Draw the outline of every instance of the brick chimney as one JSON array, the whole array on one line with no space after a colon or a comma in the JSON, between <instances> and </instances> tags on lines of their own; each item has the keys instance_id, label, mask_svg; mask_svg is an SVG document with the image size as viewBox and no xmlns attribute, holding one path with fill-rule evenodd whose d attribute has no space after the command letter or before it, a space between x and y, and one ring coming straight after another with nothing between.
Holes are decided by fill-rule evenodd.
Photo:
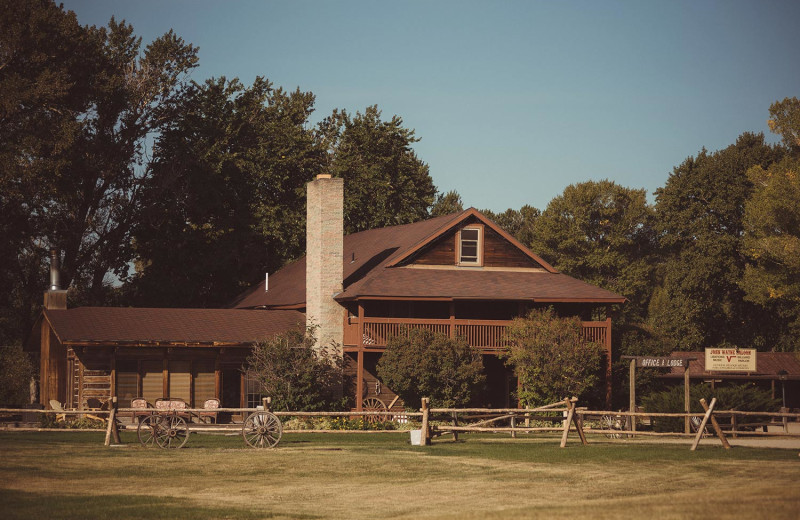
<instances>
[{"instance_id":1,"label":"brick chimney","mask_svg":"<svg viewBox=\"0 0 800 520\"><path fill-rule=\"evenodd\" d=\"M326 174L321 174L307 185L307 241L306 264L306 324L316 326L317 345L330 346L335 345L338 355L342 356L343 332L343 309L333 298L343 290L343 180Z\"/></svg>"}]
</instances>

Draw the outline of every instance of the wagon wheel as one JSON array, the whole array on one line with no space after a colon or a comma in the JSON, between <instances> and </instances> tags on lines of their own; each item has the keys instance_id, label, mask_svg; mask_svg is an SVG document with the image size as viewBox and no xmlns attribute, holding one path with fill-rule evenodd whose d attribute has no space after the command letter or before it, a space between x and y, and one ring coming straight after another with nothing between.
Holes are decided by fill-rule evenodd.
<instances>
[{"instance_id":1,"label":"wagon wheel","mask_svg":"<svg viewBox=\"0 0 800 520\"><path fill-rule=\"evenodd\" d=\"M617 419L613 416L609 415L603 415L600 420L602 429L607 430L619 430L619 425ZM606 437L611 438L620 438L623 436L618 433L605 432Z\"/></svg>"},{"instance_id":2,"label":"wagon wheel","mask_svg":"<svg viewBox=\"0 0 800 520\"><path fill-rule=\"evenodd\" d=\"M362 410L368 412L382 412L387 411L387 407L383 401L375 397L370 397L362 400ZM372 415L364 417L366 421L372 424L385 421L387 420L387 416L381 415Z\"/></svg>"},{"instance_id":3,"label":"wagon wheel","mask_svg":"<svg viewBox=\"0 0 800 520\"><path fill-rule=\"evenodd\" d=\"M176 415L164 418L161 423L161 427L157 430L156 441L159 447L167 449L175 449L183 447L188 440L189 432L189 426L185 419Z\"/></svg>"},{"instance_id":4,"label":"wagon wheel","mask_svg":"<svg viewBox=\"0 0 800 520\"><path fill-rule=\"evenodd\" d=\"M276 446L280 441L282 434L282 426L281 422L277 416L269 412L263 411L259 411L251 414L246 418L242 429L242 433L245 443L249 446L255 448L271 448Z\"/></svg>"},{"instance_id":5,"label":"wagon wheel","mask_svg":"<svg viewBox=\"0 0 800 520\"><path fill-rule=\"evenodd\" d=\"M155 445L158 434L162 427L162 417L157 415L148 415L150 416L140 417L140 421L137 430L137 435L141 444L146 447L151 447Z\"/></svg>"}]
</instances>

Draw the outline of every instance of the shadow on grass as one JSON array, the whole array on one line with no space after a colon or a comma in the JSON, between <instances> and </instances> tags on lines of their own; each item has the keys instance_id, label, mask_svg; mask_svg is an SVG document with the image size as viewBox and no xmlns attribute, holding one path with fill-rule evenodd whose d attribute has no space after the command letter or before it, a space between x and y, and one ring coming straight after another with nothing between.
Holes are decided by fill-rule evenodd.
<instances>
[{"instance_id":1,"label":"shadow on grass","mask_svg":"<svg viewBox=\"0 0 800 520\"><path fill-rule=\"evenodd\" d=\"M185 519L254 519L291 518L312 519L320 516L298 515L294 513L273 513L265 511L253 511L239 508L202 506L185 499L134 495L112 495L84 496L14 491L0 488L0 502L2 506L2 518L6 520L29 519L103 519L112 518L116 520L152 518Z\"/></svg>"}]
</instances>

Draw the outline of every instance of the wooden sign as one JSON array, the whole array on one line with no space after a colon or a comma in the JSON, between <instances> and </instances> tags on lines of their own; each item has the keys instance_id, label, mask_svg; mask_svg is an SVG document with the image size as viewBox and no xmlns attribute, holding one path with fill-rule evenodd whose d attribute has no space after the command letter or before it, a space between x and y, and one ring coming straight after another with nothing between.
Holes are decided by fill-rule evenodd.
<instances>
[{"instance_id":1,"label":"wooden sign","mask_svg":"<svg viewBox=\"0 0 800 520\"><path fill-rule=\"evenodd\" d=\"M687 359L682 358L660 357L636 357L636 367L651 368L661 368L684 367L688 365Z\"/></svg>"},{"instance_id":2,"label":"wooden sign","mask_svg":"<svg viewBox=\"0 0 800 520\"><path fill-rule=\"evenodd\" d=\"M756 372L756 349L717 348L705 348L705 371L725 371Z\"/></svg>"}]
</instances>

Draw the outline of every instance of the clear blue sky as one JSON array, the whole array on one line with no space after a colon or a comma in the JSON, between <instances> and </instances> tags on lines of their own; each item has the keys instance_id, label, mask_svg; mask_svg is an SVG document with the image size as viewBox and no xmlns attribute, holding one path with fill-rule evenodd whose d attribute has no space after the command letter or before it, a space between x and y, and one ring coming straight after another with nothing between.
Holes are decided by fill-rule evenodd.
<instances>
[{"instance_id":1,"label":"clear blue sky","mask_svg":"<svg viewBox=\"0 0 800 520\"><path fill-rule=\"evenodd\" d=\"M664 184L673 167L705 147L712 151L732 144L743 131L763 132L775 143L765 124L771 102L800 94L800 1L484 1L349 1L150 1L64 0L65 8L75 11L81 24L105 25L112 15L130 22L146 43L172 28L187 41L200 47L200 64L191 77L198 81L214 76L238 77L249 84L258 74L287 89L299 88L316 94L316 122L338 107L354 112L376 103L386 119L397 113L421 140L415 147L441 191L458 190L467 206L497 210L529 204L542 209L570 183L608 178L622 185L652 191Z\"/></svg>"}]
</instances>

